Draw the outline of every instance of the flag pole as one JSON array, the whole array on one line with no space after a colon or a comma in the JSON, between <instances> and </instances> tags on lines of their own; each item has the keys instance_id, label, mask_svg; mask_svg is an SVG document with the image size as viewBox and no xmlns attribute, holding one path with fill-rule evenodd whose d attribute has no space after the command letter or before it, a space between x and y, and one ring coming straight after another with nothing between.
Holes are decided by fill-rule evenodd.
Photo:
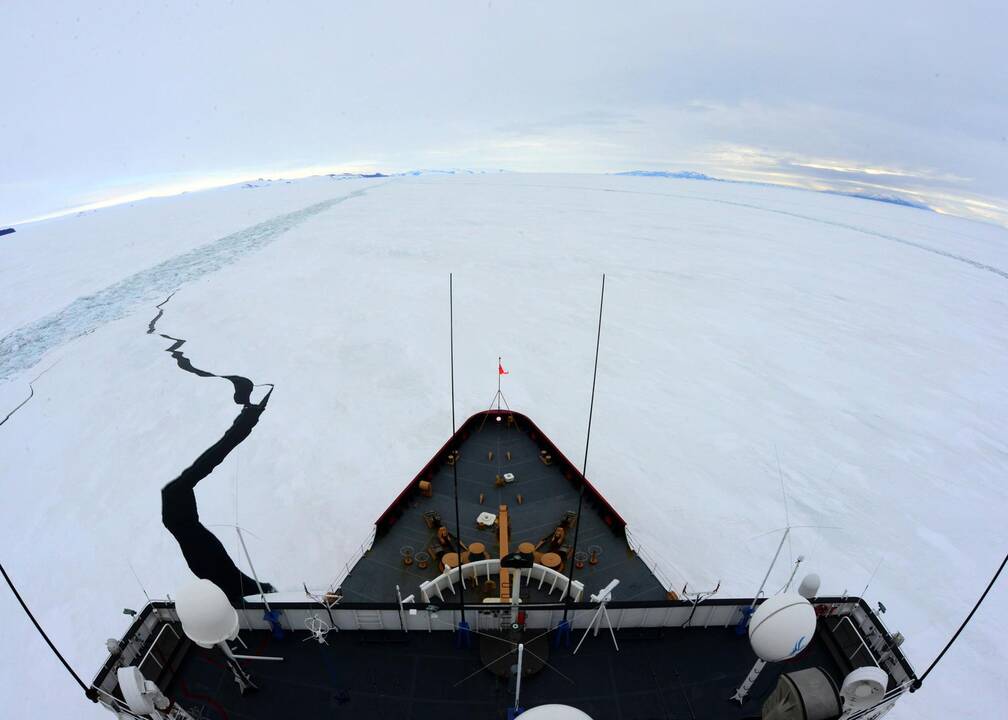
<instances>
[{"instance_id":1,"label":"flag pole","mask_svg":"<svg viewBox=\"0 0 1008 720\"><path fill-rule=\"evenodd\" d=\"M566 625L569 606L571 599L573 575L575 566L574 555L577 551L577 547L586 478L588 452L595 391L596 384L604 298L605 274L603 273L602 280L596 348L588 422L585 451L582 474L585 479L580 488L576 519L574 540L569 560L568 591L565 597L565 603L563 620Z\"/></svg>"},{"instance_id":2,"label":"flag pole","mask_svg":"<svg viewBox=\"0 0 1008 720\"><path fill-rule=\"evenodd\" d=\"M460 622L458 627L457 642L458 647L469 647L469 627L465 620L464 585L461 568L462 562L462 542L460 530L460 522L457 469L458 463L457 456L452 464L454 487L454 501L455 509L457 552L460 585L459 598ZM452 422L452 434L453 440L456 433L454 376L453 325L453 276L450 272L449 279L450 338L450 364L451 386ZM457 448L453 447L451 452L456 452Z\"/></svg>"},{"instance_id":3,"label":"flag pole","mask_svg":"<svg viewBox=\"0 0 1008 720\"><path fill-rule=\"evenodd\" d=\"M502 359L500 355L498 358L498 386L497 397L498 413L500 410L501 384L501 377Z\"/></svg>"}]
</instances>

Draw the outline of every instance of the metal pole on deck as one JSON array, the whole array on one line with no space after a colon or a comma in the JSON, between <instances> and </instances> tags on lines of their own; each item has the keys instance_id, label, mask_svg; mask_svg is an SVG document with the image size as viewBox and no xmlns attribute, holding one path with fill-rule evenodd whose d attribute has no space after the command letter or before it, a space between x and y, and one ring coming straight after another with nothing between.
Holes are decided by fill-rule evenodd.
<instances>
[{"instance_id":1,"label":"metal pole on deck","mask_svg":"<svg viewBox=\"0 0 1008 720\"><path fill-rule=\"evenodd\" d=\"M749 620L755 611L755 606L764 589L770 575L773 569L791 529L789 525L785 530L776 551L759 588L751 603L748 607L741 609L742 615L735 629L737 634L741 635L745 633L748 626Z\"/></svg>"},{"instance_id":2,"label":"metal pole on deck","mask_svg":"<svg viewBox=\"0 0 1008 720\"><path fill-rule=\"evenodd\" d=\"M267 600L253 564L249 553L240 527L236 525L235 528L239 538L242 548L256 584L261 598L266 608L264 615L264 619L270 624L272 632L275 638L282 639L284 635L283 629L279 619L280 613L272 610Z\"/></svg>"},{"instance_id":3,"label":"metal pole on deck","mask_svg":"<svg viewBox=\"0 0 1008 720\"><path fill-rule=\"evenodd\" d=\"M256 584L261 598L266 608L267 612L271 612L271 609L264 592L251 559L240 527L235 526L242 548Z\"/></svg>"},{"instance_id":4,"label":"metal pole on deck","mask_svg":"<svg viewBox=\"0 0 1008 720\"><path fill-rule=\"evenodd\" d=\"M760 595L762 594L769 577L782 549L783 545L787 538L791 528L787 526L776 551L770 565L758 590L749 607L750 610L754 608Z\"/></svg>"},{"instance_id":5,"label":"metal pole on deck","mask_svg":"<svg viewBox=\"0 0 1008 720\"><path fill-rule=\"evenodd\" d=\"M746 697L766 663L763 659L758 658L747 676L730 700L738 702L741 706L744 702Z\"/></svg>"},{"instance_id":6,"label":"metal pole on deck","mask_svg":"<svg viewBox=\"0 0 1008 720\"><path fill-rule=\"evenodd\" d=\"M580 487L575 528L575 535L570 557L568 558L569 568L567 591L564 601L564 612L562 621L559 629L558 640L565 637L569 643L570 627L568 621L568 612L573 592L574 555L577 551L578 540L585 485L583 482ZM604 299L605 279L604 272L602 278L596 348L586 441L584 461L581 475L586 478L586 474L591 425L596 384Z\"/></svg>"},{"instance_id":7,"label":"metal pole on deck","mask_svg":"<svg viewBox=\"0 0 1008 720\"><path fill-rule=\"evenodd\" d=\"M519 702L520 698L521 682L523 667L523 660L524 644L519 643L517 649L517 669L516 684L514 708L516 712L518 711L520 706Z\"/></svg>"},{"instance_id":8,"label":"metal pole on deck","mask_svg":"<svg viewBox=\"0 0 1008 720\"><path fill-rule=\"evenodd\" d=\"M403 600L400 589L400 587L397 583L396 588L396 592L398 603L398 610L401 627L404 633L408 633L408 630L406 622L406 617Z\"/></svg>"},{"instance_id":9,"label":"metal pole on deck","mask_svg":"<svg viewBox=\"0 0 1008 720\"><path fill-rule=\"evenodd\" d=\"M454 497L456 528L456 538L458 545L458 562L460 586L459 597L460 622L458 626L457 643L459 647L469 647L469 627L465 620L464 580L461 573L462 559L462 541L460 531L460 522L457 469L457 457L452 464L454 487ZM453 322L453 276L450 272L449 279L450 332L450 363L452 418L452 437L454 438L456 431L454 378ZM452 452L457 449L453 447Z\"/></svg>"}]
</instances>

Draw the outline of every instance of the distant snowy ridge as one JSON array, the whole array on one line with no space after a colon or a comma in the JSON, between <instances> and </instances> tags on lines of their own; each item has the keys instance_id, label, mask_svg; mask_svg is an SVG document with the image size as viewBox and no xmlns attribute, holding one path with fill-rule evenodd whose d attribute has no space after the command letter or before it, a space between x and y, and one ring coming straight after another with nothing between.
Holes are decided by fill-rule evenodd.
<instances>
[{"instance_id":1,"label":"distant snowy ridge","mask_svg":"<svg viewBox=\"0 0 1008 720\"><path fill-rule=\"evenodd\" d=\"M370 172L330 172L313 176L320 177L330 177L334 179L369 179L377 177L415 177L419 175L478 175L508 171L504 169L486 170L476 170L463 167L450 167L446 168L430 167L425 167L409 170L403 170L399 172L384 172L377 170ZM240 184L244 188L263 188L274 183L292 183L292 180L279 175L278 177L261 177L254 181ZM294 179L303 179L301 176Z\"/></svg>"},{"instance_id":2,"label":"distant snowy ridge","mask_svg":"<svg viewBox=\"0 0 1008 720\"><path fill-rule=\"evenodd\" d=\"M905 198L900 196L851 191L823 190L823 193L870 200L924 210L934 212L933 208L923 203Z\"/></svg>"},{"instance_id":3,"label":"distant snowy ridge","mask_svg":"<svg viewBox=\"0 0 1008 720\"><path fill-rule=\"evenodd\" d=\"M460 168L452 168L444 169L430 168L428 169L416 169L394 174L398 176L442 175L477 175L501 173L509 172L503 169L479 170Z\"/></svg>"},{"instance_id":4,"label":"distant snowy ridge","mask_svg":"<svg viewBox=\"0 0 1008 720\"><path fill-rule=\"evenodd\" d=\"M678 172L664 171L632 170L612 174L620 176L649 177L656 177L678 179L683 179L702 180L720 182L734 182L693 171L676 171Z\"/></svg>"},{"instance_id":5,"label":"distant snowy ridge","mask_svg":"<svg viewBox=\"0 0 1008 720\"><path fill-rule=\"evenodd\" d=\"M757 185L776 186L772 183L763 183L714 177L697 171L669 171L631 170L611 174L619 176L646 177L697 180ZM811 190L816 192L875 201L934 212L933 208L923 203L896 195L889 195L867 192L832 190Z\"/></svg>"}]
</instances>

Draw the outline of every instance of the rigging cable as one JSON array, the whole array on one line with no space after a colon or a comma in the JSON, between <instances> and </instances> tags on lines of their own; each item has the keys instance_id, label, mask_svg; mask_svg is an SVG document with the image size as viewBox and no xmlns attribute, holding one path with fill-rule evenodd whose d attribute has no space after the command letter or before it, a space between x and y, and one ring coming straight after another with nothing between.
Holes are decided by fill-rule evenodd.
<instances>
[{"instance_id":1,"label":"rigging cable","mask_svg":"<svg viewBox=\"0 0 1008 720\"><path fill-rule=\"evenodd\" d=\"M913 692L921 687L923 682L952 645L971 619L993 586L1008 561L1008 553L1004 559L988 585L969 614L935 660L931 664L922 676L911 685L910 691Z\"/></svg>"},{"instance_id":2,"label":"rigging cable","mask_svg":"<svg viewBox=\"0 0 1008 720\"><path fill-rule=\"evenodd\" d=\"M464 596L465 586L462 574L462 558L463 548L460 525L457 470L458 462L457 454L452 465L452 469L454 485L454 500L456 525L457 561L460 586L459 597L460 626L464 626L467 633L468 627L465 622L465 601ZM456 431L454 372L453 316L453 276L450 272L449 277L450 340L450 363L452 418L452 441L455 440ZM452 452L457 452L457 448L453 447Z\"/></svg>"},{"instance_id":3,"label":"rigging cable","mask_svg":"<svg viewBox=\"0 0 1008 720\"><path fill-rule=\"evenodd\" d=\"M583 479L580 487L575 525L574 539L569 559L570 567L568 578L567 590L564 599L564 606L563 621L566 622L569 608L572 598L573 588L572 584L575 565L574 556L576 554L585 486L587 482L586 474L591 425L597 374L604 299L605 276L603 272L601 287L599 315L593 376L588 422L586 437L585 456L581 474Z\"/></svg>"},{"instance_id":4,"label":"rigging cable","mask_svg":"<svg viewBox=\"0 0 1008 720\"><path fill-rule=\"evenodd\" d=\"M97 702L97 692L85 684L56 647L45 632L28 607L0 562L0 572L24 611L42 637L53 652L83 691L88 698L93 702Z\"/></svg>"}]
</instances>

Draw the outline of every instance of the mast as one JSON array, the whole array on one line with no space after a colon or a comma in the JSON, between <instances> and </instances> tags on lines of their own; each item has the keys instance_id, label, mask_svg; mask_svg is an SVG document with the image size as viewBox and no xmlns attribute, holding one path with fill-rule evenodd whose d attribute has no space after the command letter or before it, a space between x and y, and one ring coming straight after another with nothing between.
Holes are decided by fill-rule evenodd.
<instances>
[{"instance_id":1,"label":"mast","mask_svg":"<svg viewBox=\"0 0 1008 720\"><path fill-rule=\"evenodd\" d=\"M462 541L460 531L460 522L457 468L458 463L456 459L452 464L454 487L454 499L456 526L456 539L458 546L457 565L459 573L460 589L459 594L459 608L461 618L459 628L459 639L468 645L468 626L465 621L464 588L461 569L462 561ZM452 419L452 437L454 438L456 430L454 379L453 323L453 276L450 272L449 279L450 338L450 364ZM453 446L452 452L456 451Z\"/></svg>"},{"instance_id":2,"label":"mast","mask_svg":"<svg viewBox=\"0 0 1008 720\"><path fill-rule=\"evenodd\" d=\"M574 540L569 561L568 588L565 600L563 622L566 623L572 591L573 576L575 564L574 559L577 549L585 485L587 481L586 474L591 425L596 384L604 297L605 275L603 272L600 300L599 315L592 385L584 459L582 470L583 481L580 487L576 519Z\"/></svg>"}]
</instances>

